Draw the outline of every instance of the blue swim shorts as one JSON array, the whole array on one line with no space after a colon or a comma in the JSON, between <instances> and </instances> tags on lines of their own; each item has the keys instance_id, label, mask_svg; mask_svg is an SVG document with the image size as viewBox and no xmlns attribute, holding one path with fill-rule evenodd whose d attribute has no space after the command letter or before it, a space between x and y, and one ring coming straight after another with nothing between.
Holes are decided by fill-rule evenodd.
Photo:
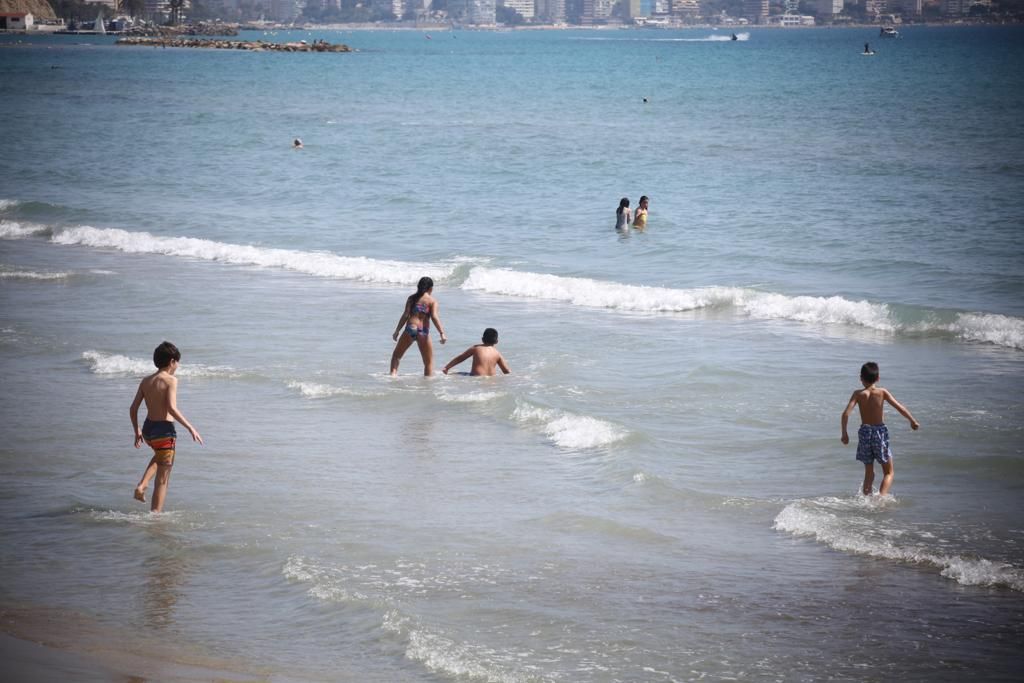
<instances>
[{"instance_id":1,"label":"blue swim shorts","mask_svg":"<svg viewBox=\"0 0 1024 683\"><path fill-rule=\"evenodd\" d=\"M883 464L888 463L892 457L887 427L883 424L877 425L862 424L858 431L857 460L869 465L875 460Z\"/></svg>"}]
</instances>

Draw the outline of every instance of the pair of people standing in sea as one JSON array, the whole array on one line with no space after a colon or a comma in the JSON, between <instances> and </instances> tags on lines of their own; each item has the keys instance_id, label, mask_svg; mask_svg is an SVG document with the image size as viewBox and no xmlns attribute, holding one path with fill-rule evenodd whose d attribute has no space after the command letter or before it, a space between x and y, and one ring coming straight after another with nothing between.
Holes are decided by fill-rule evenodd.
<instances>
[{"instance_id":1,"label":"pair of people standing in sea","mask_svg":"<svg viewBox=\"0 0 1024 683\"><path fill-rule=\"evenodd\" d=\"M642 230L646 228L648 212L649 198L645 195L640 198L635 212L630 209L630 200L624 196L620 201L620 204L616 211L616 230L627 230L631 224L634 229Z\"/></svg>"},{"instance_id":2,"label":"pair of people standing in sea","mask_svg":"<svg viewBox=\"0 0 1024 683\"><path fill-rule=\"evenodd\" d=\"M390 375L397 375L401 358L414 342L418 345L424 365L424 376L433 375L433 350L429 333L431 321L439 332L441 344L445 344L447 340L438 312L439 304L433 296L433 279L425 276L419 280L416 292L407 298L403 313L393 334L396 345L391 356ZM451 368L469 358L473 359L471 375L493 376L497 368L507 375L510 371L502 355L494 348L498 341L498 332L492 328L488 328L483 332L482 343L471 347L455 358L442 369L446 375Z\"/></svg>"}]
</instances>

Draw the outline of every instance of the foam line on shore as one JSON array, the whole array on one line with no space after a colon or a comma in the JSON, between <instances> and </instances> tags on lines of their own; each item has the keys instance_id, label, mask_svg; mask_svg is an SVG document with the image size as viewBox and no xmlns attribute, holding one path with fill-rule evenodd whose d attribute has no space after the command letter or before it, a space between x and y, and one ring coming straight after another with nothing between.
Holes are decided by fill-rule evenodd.
<instances>
[{"instance_id":1,"label":"foam line on shore","mask_svg":"<svg viewBox=\"0 0 1024 683\"><path fill-rule=\"evenodd\" d=\"M311 559L292 555L287 560L281 572L287 580L308 586L307 594L322 602L347 604L360 603L382 610L381 628L404 641L406 658L441 676L507 683L523 683L534 679L522 675L514 669L519 658L509 653L476 643L458 640L442 630L428 627L401 611L400 606L409 596L420 597L424 592L463 595L481 581L488 584L507 579L504 570L495 566L445 567L438 571L422 563L397 561L393 566L364 565L360 566L330 565Z\"/></svg>"},{"instance_id":2,"label":"foam line on shore","mask_svg":"<svg viewBox=\"0 0 1024 683\"><path fill-rule=\"evenodd\" d=\"M1024 592L1024 570L1006 563L940 552L934 542L911 545L910 541L899 542L903 535L875 536L866 532L878 526L863 515L882 509L870 498L858 496L854 500L828 497L811 500L799 500L786 506L775 518L773 528L798 536L811 537L837 551L917 565L933 566L939 569L942 576L954 580L963 585L1004 587Z\"/></svg>"},{"instance_id":3,"label":"foam line on shore","mask_svg":"<svg viewBox=\"0 0 1024 683\"><path fill-rule=\"evenodd\" d=\"M72 273L66 272L58 272L36 271L26 270L0 265L0 280L18 280L41 281L50 281L65 280L71 277Z\"/></svg>"},{"instance_id":4,"label":"foam line on shore","mask_svg":"<svg viewBox=\"0 0 1024 683\"><path fill-rule=\"evenodd\" d=\"M56 231L50 240L57 244L116 249L126 253L160 254L240 265L287 270L320 277L348 279L366 282L397 284L415 284L424 274L440 281L450 277L455 269L455 265L436 265L374 259L363 257L348 257L320 251L304 251L226 243L203 239L184 237L163 237L144 232L131 232L119 229L81 226Z\"/></svg>"}]
</instances>

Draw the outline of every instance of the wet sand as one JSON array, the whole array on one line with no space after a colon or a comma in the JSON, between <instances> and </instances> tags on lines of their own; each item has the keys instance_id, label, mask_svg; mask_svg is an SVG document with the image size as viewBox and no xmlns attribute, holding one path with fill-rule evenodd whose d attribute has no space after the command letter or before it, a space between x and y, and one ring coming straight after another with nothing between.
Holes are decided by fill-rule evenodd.
<instances>
[{"instance_id":1,"label":"wet sand","mask_svg":"<svg viewBox=\"0 0 1024 683\"><path fill-rule=\"evenodd\" d=\"M17 607L0 609L0 678L6 683L35 683L39 681L124 681L134 683L149 681L222 681L243 682L268 680L266 673L245 672L238 663L216 660L166 644L152 647L125 634L99 625L84 615L46 608Z\"/></svg>"}]
</instances>

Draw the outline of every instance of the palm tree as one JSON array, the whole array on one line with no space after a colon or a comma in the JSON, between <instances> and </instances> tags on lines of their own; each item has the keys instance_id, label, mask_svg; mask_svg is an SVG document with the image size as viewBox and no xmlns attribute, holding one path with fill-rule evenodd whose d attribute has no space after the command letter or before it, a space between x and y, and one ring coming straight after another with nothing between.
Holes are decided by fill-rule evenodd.
<instances>
[{"instance_id":1,"label":"palm tree","mask_svg":"<svg viewBox=\"0 0 1024 683\"><path fill-rule=\"evenodd\" d=\"M177 26L180 22L180 12L184 4L184 0L169 0L169 6L171 10L171 23Z\"/></svg>"},{"instance_id":2,"label":"palm tree","mask_svg":"<svg viewBox=\"0 0 1024 683\"><path fill-rule=\"evenodd\" d=\"M118 0L118 11L123 14L133 17L141 15L145 8L145 0Z\"/></svg>"}]
</instances>

